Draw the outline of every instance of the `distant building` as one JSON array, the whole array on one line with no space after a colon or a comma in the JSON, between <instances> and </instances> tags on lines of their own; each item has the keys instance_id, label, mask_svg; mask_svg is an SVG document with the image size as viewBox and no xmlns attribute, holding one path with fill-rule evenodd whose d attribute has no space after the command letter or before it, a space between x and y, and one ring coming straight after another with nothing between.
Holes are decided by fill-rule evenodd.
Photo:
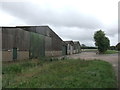
<instances>
[{"instance_id":1,"label":"distant building","mask_svg":"<svg viewBox=\"0 0 120 90\"><path fill-rule=\"evenodd\" d=\"M74 41L74 54L80 53L81 51L81 46L79 42L80 41Z\"/></svg>"},{"instance_id":2,"label":"distant building","mask_svg":"<svg viewBox=\"0 0 120 90\"><path fill-rule=\"evenodd\" d=\"M116 48L119 52L120 50L120 42L116 45Z\"/></svg>"},{"instance_id":3,"label":"distant building","mask_svg":"<svg viewBox=\"0 0 120 90\"><path fill-rule=\"evenodd\" d=\"M45 57L43 56L51 57L65 55L67 54L67 45L63 41L52 29L47 26L19 26L15 27L2 27L2 55L3 61L21 60L25 59L34 58Z\"/></svg>"},{"instance_id":4,"label":"distant building","mask_svg":"<svg viewBox=\"0 0 120 90\"><path fill-rule=\"evenodd\" d=\"M65 41L65 42L67 45L67 54L70 55L74 53L74 42L72 41Z\"/></svg>"}]
</instances>

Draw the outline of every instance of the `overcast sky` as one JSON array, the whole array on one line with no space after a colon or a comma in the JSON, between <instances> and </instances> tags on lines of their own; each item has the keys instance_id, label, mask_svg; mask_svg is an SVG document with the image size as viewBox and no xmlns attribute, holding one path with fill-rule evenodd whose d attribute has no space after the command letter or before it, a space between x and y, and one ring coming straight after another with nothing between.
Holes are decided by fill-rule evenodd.
<instances>
[{"instance_id":1,"label":"overcast sky","mask_svg":"<svg viewBox=\"0 0 120 90\"><path fill-rule=\"evenodd\" d=\"M0 0L0 25L3 26L14 26L25 25L23 26L30 25L49 25L50 28L55 32L64 40L76 40L80 41L81 44L84 44L88 46L94 46L94 41L93 36L95 31L102 29L110 40L110 44L112 45L116 45L118 42L118 1L120 0Z\"/></svg>"}]
</instances>

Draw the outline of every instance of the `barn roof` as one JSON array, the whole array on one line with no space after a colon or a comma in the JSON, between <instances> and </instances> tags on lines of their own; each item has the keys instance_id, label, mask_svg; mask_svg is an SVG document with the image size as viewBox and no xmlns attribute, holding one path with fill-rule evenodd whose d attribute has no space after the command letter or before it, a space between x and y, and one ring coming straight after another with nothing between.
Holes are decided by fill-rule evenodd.
<instances>
[{"instance_id":1,"label":"barn roof","mask_svg":"<svg viewBox=\"0 0 120 90\"><path fill-rule=\"evenodd\" d=\"M63 41L52 29L48 26L18 26L16 27L22 28L27 31L38 33L46 36L58 38L62 41Z\"/></svg>"},{"instance_id":2,"label":"barn roof","mask_svg":"<svg viewBox=\"0 0 120 90\"><path fill-rule=\"evenodd\" d=\"M74 45L74 42L72 41L63 41L67 44L69 44Z\"/></svg>"},{"instance_id":3,"label":"barn roof","mask_svg":"<svg viewBox=\"0 0 120 90\"><path fill-rule=\"evenodd\" d=\"M74 41L74 44L79 44L80 45L79 41Z\"/></svg>"},{"instance_id":4,"label":"barn roof","mask_svg":"<svg viewBox=\"0 0 120 90\"><path fill-rule=\"evenodd\" d=\"M26 31L38 33L42 35L48 36L51 37L58 38L62 41L63 41L52 29L48 26L14 26L10 27L8 26L6 27L6 26L2 28L20 28Z\"/></svg>"}]
</instances>

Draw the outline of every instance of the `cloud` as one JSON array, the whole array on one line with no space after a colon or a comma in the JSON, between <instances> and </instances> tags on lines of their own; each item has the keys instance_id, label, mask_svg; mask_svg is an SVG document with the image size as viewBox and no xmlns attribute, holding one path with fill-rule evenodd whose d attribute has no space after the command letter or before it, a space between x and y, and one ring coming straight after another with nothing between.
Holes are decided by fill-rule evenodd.
<instances>
[{"instance_id":1,"label":"cloud","mask_svg":"<svg viewBox=\"0 0 120 90\"><path fill-rule=\"evenodd\" d=\"M119 43L120 41L118 38L118 33L113 36L108 36L112 47L113 44L114 46L117 45L118 41Z\"/></svg>"},{"instance_id":2,"label":"cloud","mask_svg":"<svg viewBox=\"0 0 120 90\"><path fill-rule=\"evenodd\" d=\"M93 36L95 31L97 30L95 29L96 30L83 28L75 27L57 27L51 26L54 31L61 37L62 37L62 39L66 41L66 40L70 40L79 41L82 43L87 44L85 45L90 45L94 46L94 40ZM91 41L91 45L90 43Z\"/></svg>"},{"instance_id":3,"label":"cloud","mask_svg":"<svg viewBox=\"0 0 120 90\"><path fill-rule=\"evenodd\" d=\"M25 2L3 2L2 5L2 9L7 12L11 14L13 16L21 19L25 21L26 23L34 25L49 24L57 26L74 27L86 28L90 28L94 29L96 28L101 27L102 23L96 18L89 14L89 15L84 14L75 10L76 9L68 8L64 9L60 10L61 11L54 9L56 8L44 8L41 6L36 6L36 4L35 3Z\"/></svg>"},{"instance_id":4,"label":"cloud","mask_svg":"<svg viewBox=\"0 0 120 90\"><path fill-rule=\"evenodd\" d=\"M110 39L111 41L111 45L116 44L117 41L116 37L117 38L116 34L118 33L116 19L114 23L114 17L113 17L112 21L110 18L113 16L116 16L115 11L113 15L112 13L114 10L109 7L113 4L112 3L110 0L110 5L108 5L108 8L105 3L103 4L104 0L98 2L96 0L92 0L96 2L94 4L90 3L91 4L84 2L80 1L78 4L78 0L74 1L69 1L69 3L65 0L64 1L58 0L60 1L54 0L39 0L41 1L35 0L36 1L29 0L29 2L25 1L20 2L2 2L1 4L0 11L4 12L6 15L3 14L2 17L7 17L5 21L2 19L4 22L4 26L5 22L8 22L9 24L7 25L48 25L64 40L78 40L82 43L88 45L92 45L93 47L94 43L93 36L95 31L102 29ZM110 9L109 13L108 15L106 11L109 9ZM2 20L0 24L2 24L3 23ZM104 6L102 8L101 5L101 4ZM108 23L109 22L108 26L106 23ZM103 22L104 20L105 22L105 23ZM99 2L101 3L100 5ZM113 8L114 4L112 7ZM103 14L102 12L103 10Z\"/></svg>"},{"instance_id":5,"label":"cloud","mask_svg":"<svg viewBox=\"0 0 120 90\"><path fill-rule=\"evenodd\" d=\"M20 19L10 15L9 14L4 12L0 10L0 26L9 26L7 25L11 26L15 26L18 25L16 26L21 25L27 25L24 21ZM17 23L16 24L16 22L17 22Z\"/></svg>"},{"instance_id":6,"label":"cloud","mask_svg":"<svg viewBox=\"0 0 120 90\"><path fill-rule=\"evenodd\" d=\"M112 36L115 36L117 33L118 35L118 28L116 27L111 28L106 30L106 35L114 37Z\"/></svg>"},{"instance_id":7,"label":"cloud","mask_svg":"<svg viewBox=\"0 0 120 90\"><path fill-rule=\"evenodd\" d=\"M114 37L117 33L118 35L118 21L114 21L113 23L112 21L112 24L104 26L103 30L104 30L106 35L112 37Z\"/></svg>"}]
</instances>

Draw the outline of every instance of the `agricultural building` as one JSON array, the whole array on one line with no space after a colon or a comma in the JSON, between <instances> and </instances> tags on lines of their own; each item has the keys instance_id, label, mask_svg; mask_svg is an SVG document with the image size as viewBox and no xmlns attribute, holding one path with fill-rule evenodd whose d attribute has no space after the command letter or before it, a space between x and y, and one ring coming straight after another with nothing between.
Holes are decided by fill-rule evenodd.
<instances>
[{"instance_id":1,"label":"agricultural building","mask_svg":"<svg viewBox=\"0 0 120 90\"><path fill-rule=\"evenodd\" d=\"M80 41L74 41L74 54L80 53L81 51L81 46L79 42Z\"/></svg>"},{"instance_id":2,"label":"agricultural building","mask_svg":"<svg viewBox=\"0 0 120 90\"><path fill-rule=\"evenodd\" d=\"M47 57L53 57L57 56L66 55L67 50L67 46L65 42L50 28L47 26L18 26L14 27L2 27L2 57L3 61L21 60L26 59L33 58L37 58L46 56Z\"/></svg>"},{"instance_id":3,"label":"agricultural building","mask_svg":"<svg viewBox=\"0 0 120 90\"><path fill-rule=\"evenodd\" d=\"M67 45L67 55L70 55L74 53L74 42L72 41L65 41L65 42Z\"/></svg>"}]
</instances>

